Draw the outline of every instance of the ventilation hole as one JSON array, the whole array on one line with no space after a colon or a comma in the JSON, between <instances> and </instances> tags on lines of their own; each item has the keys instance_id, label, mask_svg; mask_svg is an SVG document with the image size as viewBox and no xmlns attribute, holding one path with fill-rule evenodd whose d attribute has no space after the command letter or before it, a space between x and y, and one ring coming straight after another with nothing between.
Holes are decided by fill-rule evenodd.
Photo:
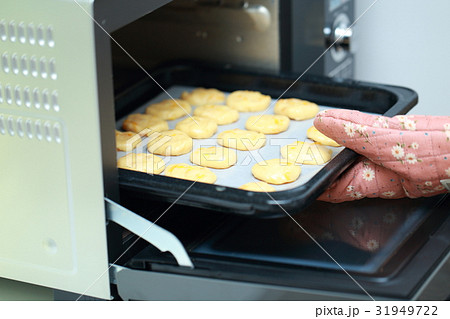
<instances>
[{"instance_id":1,"label":"ventilation hole","mask_svg":"<svg viewBox=\"0 0 450 319\"><path fill-rule=\"evenodd\" d=\"M12 103L12 93L11 88L10 86L6 86L5 89L5 99L7 103L11 105Z\"/></svg>"},{"instance_id":2,"label":"ventilation hole","mask_svg":"<svg viewBox=\"0 0 450 319\"><path fill-rule=\"evenodd\" d=\"M8 130L9 134L12 136L16 135L15 134L14 122L12 117L9 117L7 122Z\"/></svg>"},{"instance_id":3,"label":"ventilation hole","mask_svg":"<svg viewBox=\"0 0 450 319\"><path fill-rule=\"evenodd\" d=\"M33 90L33 102L36 109L40 109L41 106L40 101L40 96L39 91L37 88Z\"/></svg>"},{"instance_id":4,"label":"ventilation hole","mask_svg":"<svg viewBox=\"0 0 450 319\"><path fill-rule=\"evenodd\" d=\"M37 41L40 46L44 46L45 45L44 32L44 27L41 25L39 25L37 29L37 33L36 35Z\"/></svg>"},{"instance_id":5,"label":"ventilation hole","mask_svg":"<svg viewBox=\"0 0 450 319\"><path fill-rule=\"evenodd\" d=\"M56 80L57 78L56 68L55 63L55 59L52 58L49 63L49 71L51 79Z\"/></svg>"},{"instance_id":6,"label":"ventilation hole","mask_svg":"<svg viewBox=\"0 0 450 319\"><path fill-rule=\"evenodd\" d=\"M26 87L24 90L24 95L23 97L25 106L30 107L31 107L31 99L30 88Z\"/></svg>"},{"instance_id":7,"label":"ventilation hole","mask_svg":"<svg viewBox=\"0 0 450 319\"><path fill-rule=\"evenodd\" d=\"M47 121L44 125L44 131L45 137L48 142L51 142L52 141L51 126L49 122Z\"/></svg>"},{"instance_id":8,"label":"ventilation hole","mask_svg":"<svg viewBox=\"0 0 450 319\"><path fill-rule=\"evenodd\" d=\"M47 29L47 42L49 47L54 47L55 44L53 34L53 29L50 25Z\"/></svg>"},{"instance_id":9,"label":"ventilation hole","mask_svg":"<svg viewBox=\"0 0 450 319\"><path fill-rule=\"evenodd\" d=\"M19 66L18 58L16 54L13 54L11 57L11 68L13 73L17 75L19 73L19 69L18 64Z\"/></svg>"},{"instance_id":10,"label":"ventilation hole","mask_svg":"<svg viewBox=\"0 0 450 319\"><path fill-rule=\"evenodd\" d=\"M27 76L29 73L27 59L26 55L23 55L21 58L21 66L22 74L25 76Z\"/></svg>"},{"instance_id":11,"label":"ventilation hole","mask_svg":"<svg viewBox=\"0 0 450 319\"><path fill-rule=\"evenodd\" d=\"M2 56L2 63L3 69L5 73L9 73L10 69L9 64L8 54L6 53L5 52Z\"/></svg>"},{"instance_id":12,"label":"ventilation hole","mask_svg":"<svg viewBox=\"0 0 450 319\"><path fill-rule=\"evenodd\" d=\"M42 135L41 122L38 120L37 120L34 125L35 127L35 134L38 140L42 140L43 136Z\"/></svg>"},{"instance_id":13,"label":"ventilation hole","mask_svg":"<svg viewBox=\"0 0 450 319\"><path fill-rule=\"evenodd\" d=\"M30 67L31 73L33 77L37 77L38 75L37 64L37 60L35 56L34 56L32 57L31 58L30 63Z\"/></svg>"},{"instance_id":14,"label":"ventilation hole","mask_svg":"<svg viewBox=\"0 0 450 319\"><path fill-rule=\"evenodd\" d=\"M50 110L49 95L49 94L48 90L44 90L42 94L42 102L43 106L46 110Z\"/></svg>"},{"instance_id":15,"label":"ventilation hole","mask_svg":"<svg viewBox=\"0 0 450 319\"><path fill-rule=\"evenodd\" d=\"M31 120L27 120L26 123L26 133L29 139L32 139L33 137L32 127Z\"/></svg>"},{"instance_id":16,"label":"ventilation hole","mask_svg":"<svg viewBox=\"0 0 450 319\"><path fill-rule=\"evenodd\" d=\"M13 21L12 20L9 24L9 37L11 42L15 42L16 40L16 33L15 22Z\"/></svg>"},{"instance_id":17,"label":"ventilation hole","mask_svg":"<svg viewBox=\"0 0 450 319\"><path fill-rule=\"evenodd\" d=\"M2 41L6 41L7 39L6 28L5 23L4 21L0 21L0 38Z\"/></svg>"},{"instance_id":18,"label":"ventilation hole","mask_svg":"<svg viewBox=\"0 0 450 319\"><path fill-rule=\"evenodd\" d=\"M23 121L20 117L17 121L16 126L17 124L17 132L18 136L22 138L24 135L23 125Z\"/></svg>"},{"instance_id":19,"label":"ventilation hole","mask_svg":"<svg viewBox=\"0 0 450 319\"><path fill-rule=\"evenodd\" d=\"M26 42L25 31L25 27L24 23L20 23L18 26L18 38L21 43L25 43Z\"/></svg>"},{"instance_id":20,"label":"ventilation hole","mask_svg":"<svg viewBox=\"0 0 450 319\"><path fill-rule=\"evenodd\" d=\"M31 45L34 45L36 42L34 30L35 29L33 24L31 23L30 23L27 28L27 32L28 40Z\"/></svg>"},{"instance_id":21,"label":"ventilation hole","mask_svg":"<svg viewBox=\"0 0 450 319\"><path fill-rule=\"evenodd\" d=\"M4 119L2 115L0 115L0 134L5 135L6 133Z\"/></svg>"},{"instance_id":22,"label":"ventilation hole","mask_svg":"<svg viewBox=\"0 0 450 319\"><path fill-rule=\"evenodd\" d=\"M18 106L21 106L22 105L21 90L19 86L16 86L14 91L14 95L15 101Z\"/></svg>"},{"instance_id":23,"label":"ventilation hole","mask_svg":"<svg viewBox=\"0 0 450 319\"><path fill-rule=\"evenodd\" d=\"M2 87L0 84L0 103L3 103L3 98Z\"/></svg>"},{"instance_id":24,"label":"ventilation hole","mask_svg":"<svg viewBox=\"0 0 450 319\"><path fill-rule=\"evenodd\" d=\"M61 143L61 129L59 124L57 123L56 123L53 128L55 141L58 143Z\"/></svg>"},{"instance_id":25,"label":"ventilation hole","mask_svg":"<svg viewBox=\"0 0 450 319\"><path fill-rule=\"evenodd\" d=\"M58 98L57 91L53 91L52 94L51 100L53 109L54 111L58 112L60 111L60 107L58 103Z\"/></svg>"},{"instance_id":26,"label":"ventilation hole","mask_svg":"<svg viewBox=\"0 0 450 319\"><path fill-rule=\"evenodd\" d=\"M42 78L46 79L48 76L47 69L46 60L43 56L40 60L40 73Z\"/></svg>"}]
</instances>

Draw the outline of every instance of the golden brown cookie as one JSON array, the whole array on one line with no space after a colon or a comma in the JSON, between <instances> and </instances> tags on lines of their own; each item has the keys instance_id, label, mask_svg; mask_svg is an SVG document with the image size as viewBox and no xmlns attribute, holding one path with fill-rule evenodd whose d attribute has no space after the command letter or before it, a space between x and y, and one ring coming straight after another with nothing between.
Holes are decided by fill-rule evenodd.
<instances>
[{"instance_id":1,"label":"golden brown cookie","mask_svg":"<svg viewBox=\"0 0 450 319\"><path fill-rule=\"evenodd\" d=\"M175 129L182 131L191 137L199 139L208 138L214 135L217 130L217 126L216 122L208 118L197 116L193 116L185 119L177 123Z\"/></svg>"},{"instance_id":2,"label":"golden brown cookie","mask_svg":"<svg viewBox=\"0 0 450 319\"><path fill-rule=\"evenodd\" d=\"M218 169L223 169L228 168L236 164L237 160L237 156L236 152L230 149L226 148L213 146L214 147L202 147L197 149L192 152L190 159L192 163L202 166Z\"/></svg>"},{"instance_id":3,"label":"golden brown cookie","mask_svg":"<svg viewBox=\"0 0 450 319\"><path fill-rule=\"evenodd\" d=\"M192 109L189 103L183 100L179 99L168 99L157 103L151 104L146 108L146 114L150 114L158 117L165 120L174 120L190 114Z\"/></svg>"},{"instance_id":4,"label":"golden brown cookie","mask_svg":"<svg viewBox=\"0 0 450 319\"><path fill-rule=\"evenodd\" d=\"M252 168L252 173L254 177L270 184L276 184L276 185L289 183L293 182L298 179L301 173L301 167L293 163L288 162L284 160L276 158L255 164Z\"/></svg>"},{"instance_id":5,"label":"golden brown cookie","mask_svg":"<svg viewBox=\"0 0 450 319\"><path fill-rule=\"evenodd\" d=\"M223 105L202 105L204 106L197 107L194 111L194 115L208 118L213 120L219 125L225 125L230 124L236 122L239 118L239 112L227 106Z\"/></svg>"},{"instance_id":6,"label":"golden brown cookie","mask_svg":"<svg viewBox=\"0 0 450 319\"><path fill-rule=\"evenodd\" d=\"M265 110L270 104L271 100L271 96L261 94L260 92L252 91L238 90L240 91L235 91L230 94L227 99L227 105L232 108L240 112L252 112Z\"/></svg>"},{"instance_id":7,"label":"golden brown cookie","mask_svg":"<svg viewBox=\"0 0 450 319\"><path fill-rule=\"evenodd\" d=\"M287 99L281 99L275 104L274 113L276 114L288 116L291 119L301 121L299 120L304 120L314 118L319 111L318 105L312 102L307 101L294 98Z\"/></svg>"},{"instance_id":8,"label":"golden brown cookie","mask_svg":"<svg viewBox=\"0 0 450 319\"><path fill-rule=\"evenodd\" d=\"M324 146L320 145L316 143L302 142L299 141L294 143L286 145L281 148L281 156L291 162L302 164L315 165L321 165L331 160L332 154L332 150Z\"/></svg>"},{"instance_id":9,"label":"golden brown cookie","mask_svg":"<svg viewBox=\"0 0 450 319\"><path fill-rule=\"evenodd\" d=\"M159 133L155 133L149 136L149 141L147 146L149 152L154 154L168 156L176 156L188 153L192 150L193 144L193 139L183 132L178 130L169 130Z\"/></svg>"},{"instance_id":10,"label":"golden brown cookie","mask_svg":"<svg viewBox=\"0 0 450 319\"><path fill-rule=\"evenodd\" d=\"M189 164L180 163L182 164L173 164L168 166L165 172L166 176L172 177L194 181L205 183L213 184L217 179L217 177L212 171L205 167L188 165Z\"/></svg>"},{"instance_id":11,"label":"golden brown cookie","mask_svg":"<svg viewBox=\"0 0 450 319\"><path fill-rule=\"evenodd\" d=\"M328 137L324 134L319 131L318 129L313 126L311 126L307 131L307 137L312 140L323 145L326 145L334 147L339 147L342 145L340 145L332 139Z\"/></svg>"},{"instance_id":12,"label":"golden brown cookie","mask_svg":"<svg viewBox=\"0 0 450 319\"><path fill-rule=\"evenodd\" d=\"M264 134L252 131L245 130L239 129L233 129L226 131L222 132L218 135L217 140L218 144L226 147L240 150L244 151L248 151L258 149L264 146L266 142L266 138Z\"/></svg>"},{"instance_id":13,"label":"golden brown cookie","mask_svg":"<svg viewBox=\"0 0 450 319\"><path fill-rule=\"evenodd\" d=\"M250 191L259 192L271 192L275 191L275 188L272 186L264 182L250 182L240 186L239 189Z\"/></svg>"},{"instance_id":14,"label":"golden brown cookie","mask_svg":"<svg viewBox=\"0 0 450 319\"><path fill-rule=\"evenodd\" d=\"M246 129L266 134L277 134L285 131L288 129L290 121L288 117L283 115L274 115L266 114L264 115L257 115L249 117L246 123Z\"/></svg>"},{"instance_id":15,"label":"golden brown cookie","mask_svg":"<svg viewBox=\"0 0 450 319\"><path fill-rule=\"evenodd\" d=\"M209 88L211 89L201 88L197 88L190 92L183 92L181 96L182 99L187 101L190 105L201 106L209 104L222 104L225 100L225 94L217 89Z\"/></svg>"},{"instance_id":16,"label":"golden brown cookie","mask_svg":"<svg viewBox=\"0 0 450 319\"><path fill-rule=\"evenodd\" d=\"M152 154L148 154L140 153L138 154L130 153L118 159L118 167L124 169L138 171L150 174L160 174L164 170L165 166L163 159L159 157Z\"/></svg>"},{"instance_id":17,"label":"golden brown cookie","mask_svg":"<svg viewBox=\"0 0 450 319\"><path fill-rule=\"evenodd\" d=\"M133 132L121 132L116 130L115 134L116 136L116 149L119 151L129 152L138 146L141 142L141 140L140 135Z\"/></svg>"},{"instance_id":18,"label":"golden brown cookie","mask_svg":"<svg viewBox=\"0 0 450 319\"><path fill-rule=\"evenodd\" d=\"M146 135L152 132L157 131L157 132L167 130L169 129L168 123L164 120L155 116L146 114L130 114L124 122L122 126L124 130L139 133L142 135Z\"/></svg>"}]
</instances>

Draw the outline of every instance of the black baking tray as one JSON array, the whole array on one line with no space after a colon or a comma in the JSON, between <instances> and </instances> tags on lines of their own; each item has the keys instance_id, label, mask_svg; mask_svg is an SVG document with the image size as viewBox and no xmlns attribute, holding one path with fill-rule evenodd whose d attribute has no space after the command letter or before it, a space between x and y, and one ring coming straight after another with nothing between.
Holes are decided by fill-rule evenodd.
<instances>
[{"instance_id":1,"label":"black baking tray","mask_svg":"<svg viewBox=\"0 0 450 319\"><path fill-rule=\"evenodd\" d=\"M280 96L288 87L292 85L282 98L298 98L312 101L320 105L357 110L391 116L407 113L418 101L417 93L410 89L396 86L345 80L338 80L314 76L305 76L293 84L299 75L291 74L268 74L235 70L230 68L202 65L191 63L160 67L150 73L154 80L165 89L178 85L201 87L212 87L229 92L240 89L255 90L274 97ZM153 175L127 170L119 169L119 184L122 192L130 192L135 196L141 196L169 202L212 210L261 218L270 218L286 216L284 210L291 214L297 213L310 204L332 184L334 180L358 158L358 154L349 149L344 149L305 184L293 189L269 193L271 197L264 193L254 192L216 185L206 184L197 182L191 187L192 181L177 179L160 175ZM131 87L116 95L116 118L120 118L134 111L144 103L161 93L161 88L150 78L146 78Z\"/></svg>"}]
</instances>

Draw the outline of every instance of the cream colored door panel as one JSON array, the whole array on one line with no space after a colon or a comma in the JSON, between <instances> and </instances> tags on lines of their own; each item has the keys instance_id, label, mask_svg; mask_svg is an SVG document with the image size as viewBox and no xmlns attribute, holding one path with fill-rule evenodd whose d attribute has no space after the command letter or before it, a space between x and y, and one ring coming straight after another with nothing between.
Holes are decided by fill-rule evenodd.
<instances>
[{"instance_id":1,"label":"cream colored door panel","mask_svg":"<svg viewBox=\"0 0 450 319\"><path fill-rule=\"evenodd\" d=\"M110 298L105 220L101 146L94 34L94 22L74 1L30 0L2 0L0 14L0 277L7 278L103 298ZM87 12L92 12L93 1L78 1Z\"/></svg>"}]
</instances>

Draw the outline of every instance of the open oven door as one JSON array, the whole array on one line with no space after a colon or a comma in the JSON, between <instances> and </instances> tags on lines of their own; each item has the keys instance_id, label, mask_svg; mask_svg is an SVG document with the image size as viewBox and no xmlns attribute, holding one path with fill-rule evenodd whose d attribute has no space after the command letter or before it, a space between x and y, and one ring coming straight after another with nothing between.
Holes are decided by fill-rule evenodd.
<instances>
[{"instance_id":1,"label":"open oven door","mask_svg":"<svg viewBox=\"0 0 450 319\"><path fill-rule=\"evenodd\" d=\"M110 32L128 19L135 19L168 1L148 1L136 6L124 1L62 1L4 0L0 14L1 69L0 76L0 207L0 277L21 281L101 298L110 298L104 196L114 198L114 183L110 183L115 173L114 108L109 36L92 20L103 21L106 31ZM112 14L120 14L122 19L113 19ZM111 124L110 130L104 127Z\"/></svg>"}]
</instances>

